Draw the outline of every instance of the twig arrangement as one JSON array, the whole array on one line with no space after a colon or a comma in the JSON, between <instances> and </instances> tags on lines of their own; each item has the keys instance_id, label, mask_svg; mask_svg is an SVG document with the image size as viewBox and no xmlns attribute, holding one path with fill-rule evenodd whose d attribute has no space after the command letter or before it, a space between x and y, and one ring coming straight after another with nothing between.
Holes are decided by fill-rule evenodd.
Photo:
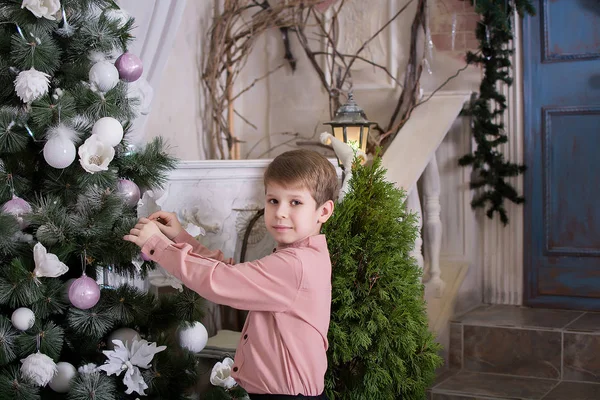
<instances>
[{"instance_id":1,"label":"twig arrangement","mask_svg":"<svg viewBox=\"0 0 600 400\"><path fill-rule=\"evenodd\" d=\"M234 103L240 96L248 91L258 82L286 65L295 70L297 61L291 47L289 35L294 34L329 97L329 112L331 119L344 100L343 96L353 87L351 69L358 59L382 71L397 84L403 87L387 125L376 124L369 146L382 145L384 151L407 120L417 103L425 44L424 40L426 29L426 0L409 0L385 23L352 54L342 53L339 35L339 16L345 5L346 0L340 0L323 14L323 0L288 0L284 1L254 0L225 0L222 11L216 15L209 33L210 46L202 77L210 111L209 131L211 135L207 158L239 158L239 139L234 135L233 118L234 114L253 127L251 122L235 110ZM367 46L391 25L413 2L417 2L417 11L411 27L411 39L410 56L402 86L392 71L365 56ZM234 94L234 85L247 60L258 37L273 28L280 30L285 51L284 59L265 74Z\"/></svg>"}]
</instances>

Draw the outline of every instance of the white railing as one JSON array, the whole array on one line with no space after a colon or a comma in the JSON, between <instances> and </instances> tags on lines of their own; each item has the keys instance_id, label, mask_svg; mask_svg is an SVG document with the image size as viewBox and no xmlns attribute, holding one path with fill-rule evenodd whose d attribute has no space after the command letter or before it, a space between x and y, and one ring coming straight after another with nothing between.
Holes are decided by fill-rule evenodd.
<instances>
[{"instance_id":1,"label":"white railing","mask_svg":"<svg viewBox=\"0 0 600 400\"><path fill-rule=\"evenodd\" d=\"M413 254L422 270L427 290L433 292L435 297L442 297L445 288L440 265L440 253L442 241L442 229L440 196L441 190L440 176L436 156L436 152L471 94L466 92L459 93L445 92L433 96L414 110L408 120L387 150L383 158L383 165L387 170L387 176L397 187L406 189L408 194L407 207L418 215L421 235L417 237ZM419 186L421 186L423 193L419 194Z\"/></svg>"}]
</instances>

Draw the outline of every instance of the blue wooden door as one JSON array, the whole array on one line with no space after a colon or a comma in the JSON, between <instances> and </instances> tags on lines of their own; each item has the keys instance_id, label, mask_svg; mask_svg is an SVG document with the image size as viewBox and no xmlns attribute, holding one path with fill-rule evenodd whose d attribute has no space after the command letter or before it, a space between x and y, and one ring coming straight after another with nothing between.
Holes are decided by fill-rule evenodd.
<instances>
[{"instance_id":1,"label":"blue wooden door","mask_svg":"<svg viewBox=\"0 0 600 400\"><path fill-rule=\"evenodd\" d=\"M525 294L525 304L532 306L600 310L600 0L541 0L536 3L537 15L523 20L524 77L525 163L529 168L525 175Z\"/></svg>"}]
</instances>

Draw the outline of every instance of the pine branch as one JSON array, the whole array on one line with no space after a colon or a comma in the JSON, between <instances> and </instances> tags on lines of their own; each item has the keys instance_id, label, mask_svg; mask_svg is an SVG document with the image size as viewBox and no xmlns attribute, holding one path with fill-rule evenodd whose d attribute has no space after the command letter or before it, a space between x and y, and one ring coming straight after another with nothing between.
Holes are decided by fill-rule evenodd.
<instances>
[{"instance_id":1,"label":"pine branch","mask_svg":"<svg viewBox=\"0 0 600 400\"><path fill-rule=\"evenodd\" d=\"M8 215L0 211L0 255L7 255L14 254L19 246L20 245L18 241L17 233L19 233L20 229L16 219L12 215Z\"/></svg>"},{"instance_id":2,"label":"pine branch","mask_svg":"<svg viewBox=\"0 0 600 400\"><path fill-rule=\"evenodd\" d=\"M0 371L0 398L4 399L19 400L39 400L39 388L31 383L23 379L21 376L19 368L15 365L10 365L10 366Z\"/></svg>"},{"instance_id":3,"label":"pine branch","mask_svg":"<svg viewBox=\"0 0 600 400\"><path fill-rule=\"evenodd\" d=\"M102 309L99 305L97 305L87 310L83 310L73 307L70 308L67 315L68 326L78 335L85 337L94 338L97 340L107 334L114 325L114 318L106 309Z\"/></svg>"},{"instance_id":4,"label":"pine branch","mask_svg":"<svg viewBox=\"0 0 600 400\"><path fill-rule=\"evenodd\" d=\"M17 338L17 342L19 350L19 354L23 357L37 352L38 348L37 346L39 337L39 351L53 359L57 362L62 349L64 333L63 329L52 321L48 321L43 325L36 321L35 325L29 330Z\"/></svg>"},{"instance_id":5,"label":"pine branch","mask_svg":"<svg viewBox=\"0 0 600 400\"><path fill-rule=\"evenodd\" d=\"M117 396L117 387L115 378L111 377L99 372L93 372L95 373L81 374L76 375L71 384L71 389L69 392L69 400L87 400L91 399L98 400L114 400Z\"/></svg>"},{"instance_id":6,"label":"pine branch","mask_svg":"<svg viewBox=\"0 0 600 400\"><path fill-rule=\"evenodd\" d=\"M149 293L142 293L139 289L126 285L113 289L105 289L102 291L101 306L113 318L115 325L132 326L146 326L154 305L154 296Z\"/></svg>"},{"instance_id":7,"label":"pine branch","mask_svg":"<svg viewBox=\"0 0 600 400\"><path fill-rule=\"evenodd\" d=\"M7 318L0 315L0 366L3 366L11 362L16 359L16 340L19 334L19 332L13 328L11 321Z\"/></svg>"},{"instance_id":8,"label":"pine branch","mask_svg":"<svg viewBox=\"0 0 600 400\"><path fill-rule=\"evenodd\" d=\"M35 302L30 307L38 319L45 319L52 315L62 315L70 305L66 302L65 289L65 285L59 280L47 279L43 287L43 293L40 299Z\"/></svg>"},{"instance_id":9,"label":"pine branch","mask_svg":"<svg viewBox=\"0 0 600 400\"><path fill-rule=\"evenodd\" d=\"M156 188L161 187L167 182L167 172L175 168L176 164L176 159L172 156L168 154L168 147L162 138L157 137L147 144L143 150L122 157L118 160L117 164L122 176L132 180L140 187L147 188Z\"/></svg>"},{"instance_id":10,"label":"pine branch","mask_svg":"<svg viewBox=\"0 0 600 400\"><path fill-rule=\"evenodd\" d=\"M0 269L0 305L7 305L12 308L16 308L30 305L31 303L40 299L43 293L43 288L35 279L30 270L25 267L20 259L14 259L8 268L4 268Z\"/></svg>"}]
</instances>

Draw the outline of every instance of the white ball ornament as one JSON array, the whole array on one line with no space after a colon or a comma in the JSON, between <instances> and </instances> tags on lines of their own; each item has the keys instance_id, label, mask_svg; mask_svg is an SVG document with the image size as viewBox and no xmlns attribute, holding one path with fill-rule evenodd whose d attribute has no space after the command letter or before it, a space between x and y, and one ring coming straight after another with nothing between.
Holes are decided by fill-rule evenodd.
<instances>
[{"instance_id":1,"label":"white ball ornament","mask_svg":"<svg viewBox=\"0 0 600 400\"><path fill-rule=\"evenodd\" d=\"M12 314L11 319L12 323L15 328L21 331L25 331L29 329L34 326L35 320L35 316L32 310L25 307L16 309Z\"/></svg>"},{"instance_id":2,"label":"white ball ornament","mask_svg":"<svg viewBox=\"0 0 600 400\"><path fill-rule=\"evenodd\" d=\"M96 121L92 129L92 134L97 135L100 140L107 145L113 147L119 144L123 138L123 127L119 121L111 117L103 117Z\"/></svg>"},{"instance_id":3,"label":"white ball ornament","mask_svg":"<svg viewBox=\"0 0 600 400\"><path fill-rule=\"evenodd\" d=\"M59 169L63 169L72 164L76 156L76 149L74 144L67 138L57 136L48 140L44 146L43 151L44 158L50 166Z\"/></svg>"},{"instance_id":4,"label":"white ball ornament","mask_svg":"<svg viewBox=\"0 0 600 400\"><path fill-rule=\"evenodd\" d=\"M208 333L204 325L199 322L195 322L190 326L184 328L180 328L179 333L179 340L181 347L185 348L192 352L197 353L203 350L207 343L208 339Z\"/></svg>"},{"instance_id":5,"label":"white ball ornament","mask_svg":"<svg viewBox=\"0 0 600 400\"><path fill-rule=\"evenodd\" d=\"M107 92L112 89L118 84L119 80L119 73L117 69L111 62L107 61L99 61L93 65L90 69L89 74L89 78L90 82L96 86L101 92Z\"/></svg>"},{"instance_id":6,"label":"white ball ornament","mask_svg":"<svg viewBox=\"0 0 600 400\"><path fill-rule=\"evenodd\" d=\"M57 372L49 383L51 389L58 393L67 393L70 387L70 383L77 373L77 371L73 365L67 362L59 362L56 364Z\"/></svg>"},{"instance_id":7,"label":"white ball ornament","mask_svg":"<svg viewBox=\"0 0 600 400\"><path fill-rule=\"evenodd\" d=\"M56 365L52 359L46 355L38 351L21 360L22 365L20 369L21 375L23 378L31 381L38 386L46 386L54 376L57 370Z\"/></svg>"},{"instance_id":8,"label":"white ball ornament","mask_svg":"<svg viewBox=\"0 0 600 400\"><path fill-rule=\"evenodd\" d=\"M125 328L120 328L112 332L107 338L107 350L113 350L115 346L114 345L113 340L120 340L123 344L127 344L128 347L130 347L134 340L140 341L141 338L138 332L133 329L123 327Z\"/></svg>"}]
</instances>

